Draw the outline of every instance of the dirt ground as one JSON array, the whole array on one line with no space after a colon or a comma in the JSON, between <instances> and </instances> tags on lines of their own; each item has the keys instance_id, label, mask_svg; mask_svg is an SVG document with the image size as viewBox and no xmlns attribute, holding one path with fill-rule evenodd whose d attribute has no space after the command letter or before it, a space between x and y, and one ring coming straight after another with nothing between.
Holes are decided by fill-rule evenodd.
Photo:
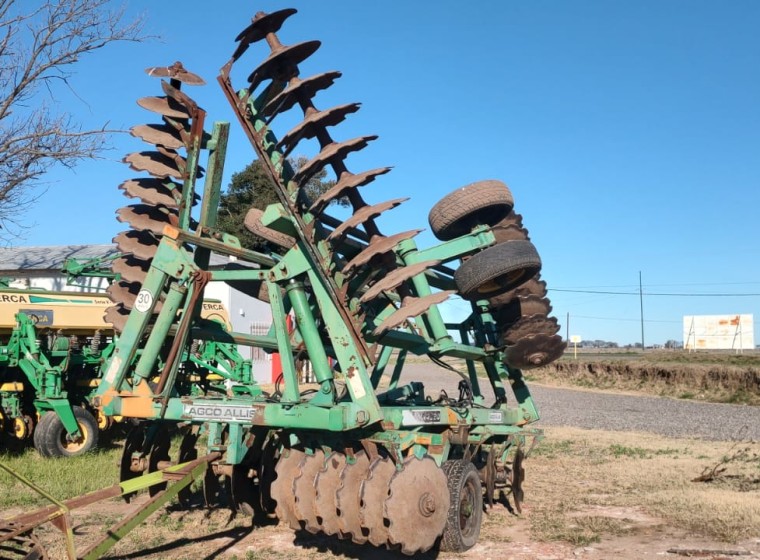
<instances>
[{"instance_id":1,"label":"dirt ground","mask_svg":"<svg viewBox=\"0 0 760 560\"><path fill-rule=\"evenodd\" d=\"M421 558L452 558L514 560L636 559L697 557L715 560L733 558L760 559L760 537L740 543L730 544L699 537L671 527L664 521L635 508L594 508L582 513L622 520L626 528L625 535L604 537L600 542L579 546L564 542L540 542L531 537L531 517L535 508L526 503L520 516L510 514L500 505L485 515L479 544L463 554L438 553L434 550L417 556ZM354 558L358 559L409 558L400 553L366 545L360 546L330 537L293 531L283 524L252 529L249 523L223 510L207 512L197 510L188 512L177 511L157 514L143 527L133 532L106 557L124 559L144 558L149 560L166 559L259 559ZM103 531L103 521L115 520L148 498L142 497L135 504L129 505L115 501L77 512L74 517L75 538L80 547ZM60 541L54 530L47 527L39 537L46 542ZM52 558L66 558L60 543L49 550Z\"/></svg>"}]
</instances>

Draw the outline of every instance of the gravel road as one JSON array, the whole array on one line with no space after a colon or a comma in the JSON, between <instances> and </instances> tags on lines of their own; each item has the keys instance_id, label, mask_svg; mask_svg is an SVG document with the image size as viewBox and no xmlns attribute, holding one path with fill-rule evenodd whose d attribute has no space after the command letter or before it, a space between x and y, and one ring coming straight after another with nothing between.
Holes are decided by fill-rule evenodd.
<instances>
[{"instance_id":1,"label":"gravel road","mask_svg":"<svg viewBox=\"0 0 760 560\"><path fill-rule=\"evenodd\" d=\"M588 390L559 388L529 384L530 389L541 415L536 427L566 426L615 431L628 431L651 432L670 437L691 437L713 440L729 441L735 438L760 440L760 407L724 404L715 404L656 397L628 395ZM435 397L441 387L454 397L457 393L458 377L431 364L406 364L401 382L415 380L424 382L427 395Z\"/></svg>"}]
</instances>

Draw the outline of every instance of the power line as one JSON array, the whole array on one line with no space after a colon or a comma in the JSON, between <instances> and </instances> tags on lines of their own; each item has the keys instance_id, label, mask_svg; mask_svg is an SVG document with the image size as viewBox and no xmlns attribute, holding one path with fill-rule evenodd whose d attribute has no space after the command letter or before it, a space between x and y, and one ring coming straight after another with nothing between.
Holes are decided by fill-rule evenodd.
<instances>
[{"instance_id":1,"label":"power line","mask_svg":"<svg viewBox=\"0 0 760 560\"><path fill-rule=\"evenodd\" d=\"M665 293L643 292L644 296L686 297L755 297L760 296L760 293ZM583 290L569 289L547 288L547 291L574 293L594 294L617 295L630 295L639 296L643 294L638 291L632 292L601 291L603 290Z\"/></svg>"}]
</instances>

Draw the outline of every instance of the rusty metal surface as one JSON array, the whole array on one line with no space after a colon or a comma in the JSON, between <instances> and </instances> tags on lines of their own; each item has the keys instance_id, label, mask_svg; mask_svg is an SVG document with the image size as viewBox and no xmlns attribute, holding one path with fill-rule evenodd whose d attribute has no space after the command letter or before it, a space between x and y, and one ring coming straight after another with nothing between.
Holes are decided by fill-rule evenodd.
<instances>
[{"instance_id":1,"label":"rusty metal surface","mask_svg":"<svg viewBox=\"0 0 760 560\"><path fill-rule=\"evenodd\" d=\"M168 208L143 204L125 206L117 211L117 220L124 223L128 223L133 229L152 232L157 235L162 235L164 227L168 224L177 226L177 216L175 212Z\"/></svg>"},{"instance_id":2,"label":"rusty metal surface","mask_svg":"<svg viewBox=\"0 0 760 560\"><path fill-rule=\"evenodd\" d=\"M172 118L185 120L190 119L191 116L187 108L173 99L166 97L150 96L138 99L137 104L141 107L147 110L158 114L164 116Z\"/></svg>"},{"instance_id":3,"label":"rusty metal surface","mask_svg":"<svg viewBox=\"0 0 760 560\"><path fill-rule=\"evenodd\" d=\"M388 498L385 502L385 517L389 520L388 539L392 545L399 545L404 554L411 555L429 550L443 532L448 516L450 497L446 476L431 457L420 459L412 456L405 461L403 470L396 472L390 482Z\"/></svg>"},{"instance_id":4,"label":"rusty metal surface","mask_svg":"<svg viewBox=\"0 0 760 560\"><path fill-rule=\"evenodd\" d=\"M504 225L498 224L491 229L491 230L495 237L497 243L513 240L530 240L528 230L515 224Z\"/></svg>"},{"instance_id":5,"label":"rusty metal surface","mask_svg":"<svg viewBox=\"0 0 760 560\"><path fill-rule=\"evenodd\" d=\"M510 482L511 492L515 508L518 513L522 513L522 503L524 498L524 494L522 486L525 478L525 470L523 464L523 462L525 455L522 448L518 448L514 458L510 474Z\"/></svg>"},{"instance_id":6,"label":"rusty metal surface","mask_svg":"<svg viewBox=\"0 0 760 560\"><path fill-rule=\"evenodd\" d=\"M566 343L560 335L551 335L543 333L526 336L520 339L513 345L505 347L505 360L510 366L521 369L528 369L541 366L549 363L561 357L566 347Z\"/></svg>"},{"instance_id":7,"label":"rusty metal surface","mask_svg":"<svg viewBox=\"0 0 760 560\"><path fill-rule=\"evenodd\" d=\"M172 149L177 149L186 147L179 131L173 126L162 124L143 124L131 128L130 133L134 136L150 144L163 146Z\"/></svg>"},{"instance_id":8,"label":"rusty metal surface","mask_svg":"<svg viewBox=\"0 0 760 560\"><path fill-rule=\"evenodd\" d=\"M361 508L361 485L368 475L370 462L365 452L361 451L356 454L354 463L347 462L345 468L340 472L341 483L336 494L336 501L338 509L338 524L341 534L350 536L353 542L361 545L368 540L362 531L360 512Z\"/></svg>"},{"instance_id":9,"label":"rusty metal surface","mask_svg":"<svg viewBox=\"0 0 760 560\"><path fill-rule=\"evenodd\" d=\"M25 525L21 525L12 521L4 520L0 520L0 553L3 559L11 560L15 559L34 560L43 560L49 558L47 552L43 546L34 535L31 529Z\"/></svg>"},{"instance_id":10,"label":"rusty metal surface","mask_svg":"<svg viewBox=\"0 0 760 560\"><path fill-rule=\"evenodd\" d=\"M496 308L491 304L493 311L494 318L499 325L505 327L513 324L524 316L539 315L543 315L547 316L552 310L552 306L547 298L534 295L519 296L512 299L503 306Z\"/></svg>"},{"instance_id":11,"label":"rusty metal surface","mask_svg":"<svg viewBox=\"0 0 760 560\"><path fill-rule=\"evenodd\" d=\"M343 121L348 114L355 113L360 108L360 103L351 103L338 106L322 111L312 110L308 111L304 119L284 135L277 144L277 147L284 150L283 156L287 156L293 150L299 141L312 138L327 127L336 125Z\"/></svg>"},{"instance_id":12,"label":"rusty metal surface","mask_svg":"<svg viewBox=\"0 0 760 560\"><path fill-rule=\"evenodd\" d=\"M326 165L334 160L343 160L350 152L358 151L366 147L368 143L378 138L376 135L367 135L340 142L333 142L328 144L312 159L299 169L293 179L297 184L303 184L322 169Z\"/></svg>"},{"instance_id":13,"label":"rusty metal surface","mask_svg":"<svg viewBox=\"0 0 760 560\"><path fill-rule=\"evenodd\" d=\"M159 66L145 69L146 74L153 77L166 77L183 83L187 85L205 85L206 83L200 76L185 69L181 62L178 61L173 64L165 67Z\"/></svg>"},{"instance_id":14,"label":"rusty metal surface","mask_svg":"<svg viewBox=\"0 0 760 560\"><path fill-rule=\"evenodd\" d=\"M315 502L315 509L318 523L320 528L325 534L342 536L337 511L337 494L341 481L341 474L346 465L346 456L342 453L332 452L325 461L315 480L316 495ZM308 525L305 529L310 530Z\"/></svg>"},{"instance_id":15,"label":"rusty metal surface","mask_svg":"<svg viewBox=\"0 0 760 560\"><path fill-rule=\"evenodd\" d=\"M375 217L388 210L392 209L410 199L407 197L387 201L373 205L367 205L359 209L349 218L343 221L341 225L331 232L327 238L329 240L340 238L350 229L354 228L366 221Z\"/></svg>"},{"instance_id":16,"label":"rusty metal surface","mask_svg":"<svg viewBox=\"0 0 760 560\"><path fill-rule=\"evenodd\" d=\"M433 305L441 303L447 299L451 295L457 292L453 290L448 290L434 293L420 298L412 297L403 298L401 307L389 316L377 327L373 330L373 335L379 336L383 333L400 325L410 318L415 317L427 311Z\"/></svg>"},{"instance_id":17,"label":"rusty metal surface","mask_svg":"<svg viewBox=\"0 0 760 560\"><path fill-rule=\"evenodd\" d=\"M437 259L430 261L426 261L407 266L401 267L394 270L376 282L364 293L360 299L362 303L372 300L382 292L394 289L402 283L411 278L440 263Z\"/></svg>"},{"instance_id":18,"label":"rusty metal surface","mask_svg":"<svg viewBox=\"0 0 760 560\"><path fill-rule=\"evenodd\" d=\"M305 455L303 451L296 449L290 449L287 453L280 457L275 467L276 477L271 486L271 498L276 501L276 513L279 519L295 530L300 529L300 525L295 510L295 496L293 492L293 484L296 478L300 473L300 465L301 461Z\"/></svg>"},{"instance_id":19,"label":"rusty metal surface","mask_svg":"<svg viewBox=\"0 0 760 560\"><path fill-rule=\"evenodd\" d=\"M315 483L317 476L324 465L324 454L322 450L316 449L313 455L305 455L300 465L300 473L295 479L293 485L293 492L295 497L294 508L295 515L304 523L304 528L311 533L316 533L321 530L321 525L317 517L316 502L317 489Z\"/></svg>"},{"instance_id":20,"label":"rusty metal surface","mask_svg":"<svg viewBox=\"0 0 760 560\"><path fill-rule=\"evenodd\" d=\"M519 340L530 335L545 333L549 335L553 335L557 333L560 327L556 318L543 315L533 315L531 316L523 316L507 328L502 333L502 338L505 344L510 345L514 344Z\"/></svg>"},{"instance_id":21,"label":"rusty metal surface","mask_svg":"<svg viewBox=\"0 0 760 560\"><path fill-rule=\"evenodd\" d=\"M238 58L250 44L264 39L268 34L277 32L287 18L297 12L295 9L289 8L270 13L258 12L253 19L251 24L236 36L235 41L240 43L233 55L233 60Z\"/></svg>"},{"instance_id":22,"label":"rusty metal surface","mask_svg":"<svg viewBox=\"0 0 760 560\"><path fill-rule=\"evenodd\" d=\"M263 115L270 117L278 113L288 111L301 99L310 99L314 97L317 92L329 88L342 74L337 71L330 71L302 79L295 77L290 80L287 88L278 94L269 101L262 110Z\"/></svg>"},{"instance_id":23,"label":"rusty metal surface","mask_svg":"<svg viewBox=\"0 0 760 560\"><path fill-rule=\"evenodd\" d=\"M121 280L128 282L135 282L142 283L146 276L150 266L150 261L138 258L132 255L125 255L116 259L112 262L111 271L119 275Z\"/></svg>"},{"instance_id":24,"label":"rusty metal surface","mask_svg":"<svg viewBox=\"0 0 760 560\"><path fill-rule=\"evenodd\" d=\"M361 524L367 535L367 541L376 546L384 546L388 539L388 530L384 522L384 503L388 496L389 484L396 471L393 461L386 457L378 457L371 462L367 479L361 485L361 504L360 512Z\"/></svg>"},{"instance_id":25,"label":"rusty metal surface","mask_svg":"<svg viewBox=\"0 0 760 560\"><path fill-rule=\"evenodd\" d=\"M309 210L311 212L319 212L330 202L345 195L348 190L363 186L365 186L379 176L387 173L393 168L389 167L383 167L362 172L358 174L347 172L342 173L339 180L333 187L326 191L315 200Z\"/></svg>"},{"instance_id":26,"label":"rusty metal surface","mask_svg":"<svg viewBox=\"0 0 760 560\"><path fill-rule=\"evenodd\" d=\"M147 151L149 152L137 152L130 154L123 159L124 162L130 164L130 168L136 171L145 171L156 177L169 177L183 181L186 168L186 161L181 156L171 157L159 152Z\"/></svg>"},{"instance_id":27,"label":"rusty metal surface","mask_svg":"<svg viewBox=\"0 0 760 560\"><path fill-rule=\"evenodd\" d=\"M386 253L394 249L397 244L404 240L411 239L423 230L421 229L416 229L403 232L387 237L383 237L377 236L372 238L368 246L352 259L343 269L343 274L350 274L356 267L364 265L370 261L374 256Z\"/></svg>"},{"instance_id":28,"label":"rusty metal surface","mask_svg":"<svg viewBox=\"0 0 760 560\"><path fill-rule=\"evenodd\" d=\"M287 81L298 73L296 65L302 62L317 50L320 46L322 42L313 40L286 46L282 45L272 51L265 61L260 64L249 76L248 81L250 85L250 89L253 90L263 81L269 79L279 81Z\"/></svg>"},{"instance_id":29,"label":"rusty metal surface","mask_svg":"<svg viewBox=\"0 0 760 560\"><path fill-rule=\"evenodd\" d=\"M119 251L126 254L131 254L140 259L149 260L154 257L159 241L152 233L145 231L129 230L117 234L112 240L116 245Z\"/></svg>"},{"instance_id":30,"label":"rusty metal surface","mask_svg":"<svg viewBox=\"0 0 760 560\"><path fill-rule=\"evenodd\" d=\"M134 305L135 300L140 290L141 284L134 282L118 281L120 282L114 282L107 288L106 292L113 303L121 303L125 309L131 310Z\"/></svg>"},{"instance_id":31,"label":"rusty metal surface","mask_svg":"<svg viewBox=\"0 0 760 560\"><path fill-rule=\"evenodd\" d=\"M126 196L133 198L139 198L143 203L151 205L161 205L170 208L177 208L178 204L177 198L171 193L176 193L179 198L182 186L168 179L148 178L140 178L126 181L119 186Z\"/></svg>"},{"instance_id":32,"label":"rusty metal surface","mask_svg":"<svg viewBox=\"0 0 760 560\"><path fill-rule=\"evenodd\" d=\"M104 317L104 321L112 325L115 331L122 332L129 317L129 312L119 304L107 308Z\"/></svg>"}]
</instances>

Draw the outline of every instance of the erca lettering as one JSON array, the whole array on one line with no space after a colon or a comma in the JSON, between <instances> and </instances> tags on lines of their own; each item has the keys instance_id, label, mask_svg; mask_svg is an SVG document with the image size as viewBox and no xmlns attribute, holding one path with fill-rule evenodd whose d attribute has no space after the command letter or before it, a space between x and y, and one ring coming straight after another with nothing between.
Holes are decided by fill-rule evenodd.
<instances>
[{"instance_id":1,"label":"erca lettering","mask_svg":"<svg viewBox=\"0 0 760 560\"><path fill-rule=\"evenodd\" d=\"M224 310L223 304L219 303L203 303L203 309L208 310L219 310L217 311Z\"/></svg>"},{"instance_id":2,"label":"erca lettering","mask_svg":"<svg viewBox=\"0 0 760 560\"><path fill-rule=\"evenodd\" d=\"M24 295L18 294L0 294L0 302L5 303L29 303L28 299Z\"/></svg>"}]
</instances>

